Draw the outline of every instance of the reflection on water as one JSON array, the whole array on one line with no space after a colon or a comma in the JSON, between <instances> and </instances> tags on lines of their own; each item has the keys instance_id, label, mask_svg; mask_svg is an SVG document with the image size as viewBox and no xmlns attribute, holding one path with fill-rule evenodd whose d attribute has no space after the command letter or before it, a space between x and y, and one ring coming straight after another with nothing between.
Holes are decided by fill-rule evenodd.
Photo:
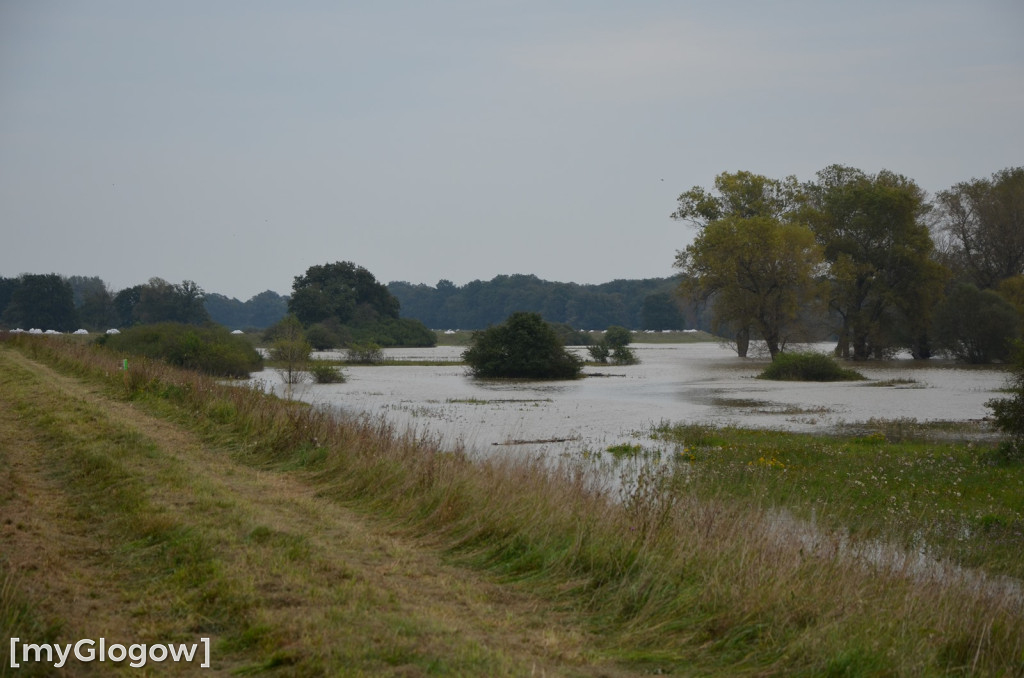
<instances>
[{"instance_id":1,"label":"reflection on water","mask_svg":"<svg viewBox=\"0 0 1024 678\"><path fill-rule=\"evenodd\" d=\"M919 421L959 421L983 419L989 412L984 403L1006 385L1006 373L996 368L971 368L941 361L893 361L854 365L870 381L829 383L774 382L755 379L766 362L735 357L735 353L712 343L672 345L634 345L640 365L586 367L587 378L568 382L487 381L470 378L463 366L346 367L346 383L329 385L306 384L296 389L294 397L357 414L384 415L399 426L438 436L446 443L464 443L469 449L513 451L524 450L603 449L609 446L644 438L651 425L664 421L827 432L846 424L874 419L915 419ZM387 356L400 359L458 360L463 347L440 347L424 349L388 349ZM282 382L269 370L258 376L270 389L283 390Z\"/></svg>"}]
</instances>

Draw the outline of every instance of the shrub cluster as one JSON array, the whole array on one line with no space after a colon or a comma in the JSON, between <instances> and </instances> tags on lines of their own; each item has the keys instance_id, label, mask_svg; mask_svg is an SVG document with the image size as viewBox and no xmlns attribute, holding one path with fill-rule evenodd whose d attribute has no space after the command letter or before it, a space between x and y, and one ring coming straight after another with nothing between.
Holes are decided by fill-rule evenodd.
<instances>
[{"instance_id":1,"label":"shrub cluster","mask_svg":"<svg viewBox=\"0 0 1024 678\"><path fill-rule=\"evenodd\" d=\"M354 343L347 349L346 356L346 361L350 363L361 364L378 364L384 361L384 356L383 352L378 344L371 342L366 343Z\"/></svg>"},{"instance_id":2,"label":"shrub cluster","mask_svg":"<svg viewBox=\"0 0 1024 678\"><path fill-rule=\"evenodd\" d=\"M606 330L603 338L588 346L588 351L593 361L606 364L610 358L613 364L620 365L633 365L639 362L634 352L628 345L632 340L632 333L626 328L619 326L611 326Z\"/></svg>"},{"instance_id":3,"label":"shrub cluster","mask_svg":"<svg viewBox=\"0 0 1024 678\"><path fill-rule=\"evenodd\" d=\"M537 313L518 312L510 315L506 322L483 331L474 332L471 347L463 353L463 358L468 364L473 375L477 377L500 378L567 379L577 378L582 370L582 361L567 351L558 335Z\"/></svg>"},{"instance_id":4,"label":"shrub cluster","mask_svg":"<svg viewBox=\"0 0 1024 678\"><path fill-rule=\"evenodd\" d=\"M798 352L788 353L784 352L776 355L775 359L758 377L764 379L790 381L815 381L819 382L863 380L864 376L855 371L841 367L831 356L825 354L813 352Z\"/></svg>"},{"instance_id":5,"label":"shrub cluster","mask_svg":"<svg viewBox=\"0 0 1024 678\"><path fill-rule=\"evenodd\" d=\"M318 360L314 360L310 362L309 371L315 382L319 384L344 383L346 379L343 372L337 367Z\"/></svg>"},{"instance_id":6,"label":"shrub cluster","mask_svg":"<svg viewBox=\"0 0 1024 678\"><path fill-rule=\"evenodd\" d=\"M215 376L246 378L252 372L261 370L263 366L262 357L244 338L233 335L225 328L218 326L199 327L180 323L160 323L132 327L116 335L103 335L96 342L111 350L165 361L170 364L200 371Z\"/></svg>"}]
</instances>

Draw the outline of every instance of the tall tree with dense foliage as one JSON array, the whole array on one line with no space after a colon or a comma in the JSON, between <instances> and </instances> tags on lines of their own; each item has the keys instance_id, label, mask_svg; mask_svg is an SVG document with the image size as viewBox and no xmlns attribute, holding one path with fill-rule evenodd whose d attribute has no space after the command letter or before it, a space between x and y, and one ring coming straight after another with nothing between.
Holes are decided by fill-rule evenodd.
<instances>
[{"instance_id":1,"label":"tall tree with dense foliage","mask_svg":"<svg viewBox=\"0 0 1024 678\"><path fill-rule=\"evenodd\" d=\"M772 358L780 352L788 341L804 337L806 310L818 302L819 286L815 277L821 262L821 254L812 232L802 224L784 223L772 217L746 217L730 216L710 222L684 251L678 253L676 266L681 269L692 290L705 297L714 298L715 321L719 324L752 328L763 339Z\"/></svg>"},{"instance_id":2,"label":"tall tree with dense foliage","mask_svg":"<svg viewBox=\"0 0 1024 678\"><path fill-rule=\"evenodd\" d=\"M288 302L289 311L307 328L317 324L323 324L335 328L335 333L346 342L376 343L382 346L432 346L436 344L436 335L417 320L399 317L400 304L397 298L367 270L349 261L309 267L305 274L294 279L293 293Z\"/></svg>"},{"instance_id":3,"label":"tall tree with dense foliage","mask_svg":"<svg viewBox=\"0 0 1024 678\"><path fill-rule=\"evenodd\" d=\"M1004 280L1024 273L1024 166L997 171L991 178L965 181L937 194L936 199L939 215L939 226L950 240L952 263L965 278L981 289L994 289Z\"/></svg>"},{"instance_id":4,"label":"tall tree with dense foliage","mask_svg":"<svg viewBox=\"0 0 1024 678\"><path fill-rule=\"evenodd\" d=\"M106 284L101 278L94 276L69 276L68 281L72 288L75 306L78 311L80 323L83 327L92 330L99 330L109 328L117 325L117 314L114 304L114 298Z\"/></svg>"},{"instance_id":5,"label":"tall tree with dense foliage","mask_svg":"<svg viewBox=\"0 0 1024 678\"><path fill-rule=\"evenodd\" d=\"M724 172L715 177L715 193L710 193L698 185L679 195L677 209L670 216L674 219L688 222L701 229L710 223L728 217L768 217L783 219L798 209L802 201L801 187L793 175L780 180L745 171L739 171L734 173Z\"/></svg>"},{"instance_id":6,"label":"tall tree with dense foliage","mask_svg":"<svg viewBox=\"0 0 1024 678\"><path fill-rule=\"evenodd\" d=\"M804 187L809 201L804 213L815 232L829 266L829 307L839 318L837 353L857 359L882 356L895 347L907 344L918 358L929 356L928 333L931 312L941 295L946 276L945 269L933 259L934 244L924 218L929 208L925 193L909 178L884 170L872 176L856 168L834 165L818 173L818 180Z\"/></svg>"},{"instance_id":7,"label":"tall tree with dense foliage","mask_svg":"<svg viewBox=\"0 0 1024 678\"><path fill-rule=\"evenodd\" d=\"M969 283L957 283L937 308L935 320L935 337L937 346L959 360L976 364L1010 360L1014 341L1020 337L1020 315L1011 303L993 290L981 290Z\"/></svg>"},{"instance_id":8,"label":"tall tree with dense foliage","mask_svg":"<svg viewBox=\"0 0 1024 678\"><path fill-rule=\"evenodd\" d=\"M77 329L78 321L78 314L74 304L73 290L67 279L57 274L25 274L18 277L17 283L10 292L10 301L4 313L4 322L9 325L65 332Z\"/></svg>"},{"instance_id":9,"label":"tall tree with dense foliage","mask_svg":"<svg viewBox=\"0 0 1024 678\"><path fill-rule=\"evenodd\" d=\"M570 379L578 377L582 369L582 361L566 350L557 334L543 319L540 314L528 312L515 312L504 323L473 333L471 346L462 354L474 376L492 378Z\"/></svg>"},{"instance_id":10,"label":"tall tree with dense foliage","mask_svg":"<svg viewBox=\"0 0 1024 678\"><path fill-rule=\"evenodd\" d=\"M781 181L743 171L719 174L715 180L716 194L697 186L679 196L677 209L671 216L675 219L689 222L701 229L692 244L677 254L675 266L681 270L683 292L712 302L716 330L728 328L735 333L738 354L745 357L750 336L755 333L764 340L773 359L787 341L803 334L806 307L813 304L818 294L815 276L821 258L812 233L796 220L803 198L794 176Z\"/></svg>"},{"instance_id":11,"label":"tall tree with dense foliage","mask_svg":"<svg viewBox=\"0 0 1024 678\"><path fill-rule=\"evenodd\" d=\"M344 325L361 318L399 318L399 301L368 270L351 262L336 262L328 264L311 266L304 275L295 277L293 284L293 293L288 302L288 309L306 326L333 318Z\"/></svg>"},{"instance_id":12,"label":"tall tree with dense foliage","mask_svg":"<svg viewBox=\"0 0 1024 678\"><path fill-rule=\"evenodd\" d=\"M186 280L179 284L173 284L155 276L139 288L138 300L131 309L132 323L145 324L172 322L194 325L200 325L210 320L204 305L204 292L194 281Z\"/></svg>"}]
</instances>

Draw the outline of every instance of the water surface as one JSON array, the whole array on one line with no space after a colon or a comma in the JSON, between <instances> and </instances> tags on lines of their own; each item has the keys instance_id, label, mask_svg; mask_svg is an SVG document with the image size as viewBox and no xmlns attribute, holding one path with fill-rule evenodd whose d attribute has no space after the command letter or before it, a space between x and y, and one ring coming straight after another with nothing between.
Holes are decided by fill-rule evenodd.
<instances>
[{"instance_id":1,"label":"water surface","mask_svg":"<svg viewBox=\"0 0 1024 678\"><path fill-rule=\"evenodd\" d=\"M755 379L767 361L738 358L733 351L713 343L633 345L640 365L585 367L586 379L556 382L485 380L471 378L463 365L432 366L345 367L346 383L329 385L303 384L295 389L294 397L356 414L382 415L399 425L483 452L555 451L604 448L621 443L646 443L651 426L662 422L728 425L826 433L848 424L875 419L915 419L922 422L979 420L990 414L984 403L999 394L1007 381L1007 373L997 368L960 366L947 361L899 360L852 365L870 381L824 383L778 382ZM464 348L446 346L422 349L386 349L386 356L399 359L458 360ZM256 377L279 393L284 385L271 369Z\"/></svg>"}]
</instances>

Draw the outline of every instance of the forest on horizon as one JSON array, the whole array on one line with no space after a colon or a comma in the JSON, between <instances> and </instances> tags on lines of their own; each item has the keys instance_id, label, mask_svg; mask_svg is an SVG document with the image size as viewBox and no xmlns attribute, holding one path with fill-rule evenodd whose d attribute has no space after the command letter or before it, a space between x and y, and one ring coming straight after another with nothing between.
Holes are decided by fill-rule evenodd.
<instances>
[{"instance_id":1,"label":"forest on horizon","mask_svg":"<svg viewBox=\"0 0 1024 678\"><path fill-rule=\"evenodd\" d=\"M635 280L620 279L598 285L548 281L531 274L499 275L488 281L474 280L460 287L444 279L433 286L399 281L390 282L385 287L399 300L401 317L420 321L430 329L482 329L501 322L514 311L538 311L548 322L568 324L577 329L603 329L613 324L636 329L707 329L701 311L684 303L677 293L678 279L670 277ZM153 277L148 283L113 292L99 276L23 275L16 278L0 277L0 327L32 326L67 331L73 326L96 331L171 318L186 322L203 321L203 309L210 320L234 330L261 330L273 325L288 313L289 296L268 289L244 301L215 292L206 292L190 280L175 284ZM30 318L14 306L33 306L42 310L41 296L52 298L69 297L58 310L48 309L44 317ZM33 302L11 305L20 280L32 280L38 307ZM65 282L71 294L62 289Z\"/></svg>"}]
</instances>

